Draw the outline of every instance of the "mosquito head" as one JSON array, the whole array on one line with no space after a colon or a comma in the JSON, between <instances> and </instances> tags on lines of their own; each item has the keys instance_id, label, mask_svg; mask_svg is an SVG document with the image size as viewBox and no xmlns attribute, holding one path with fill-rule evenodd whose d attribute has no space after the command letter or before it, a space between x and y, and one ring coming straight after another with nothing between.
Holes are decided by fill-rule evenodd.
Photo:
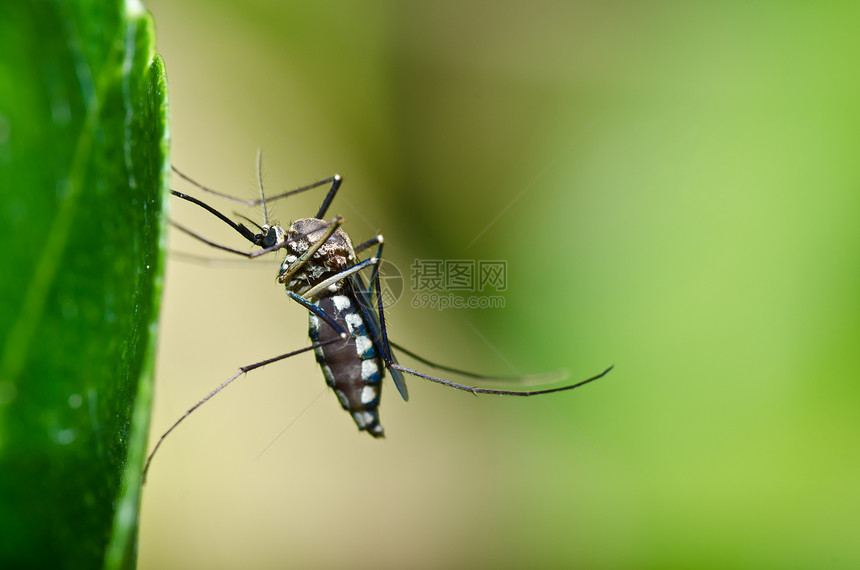
<instances>
[{"instance_id":1,"label":"mosquito head","mask_svg":"<svg viewBox=\"0 0 860 570\"><path fill-rule=\"evenodd\" d=\"M285 241L286 235L286 231L281 226L277 225L270 226L267 224L260 227L261 231L262 232L255 235L255 243L264 249L272 247Z\"/></svg>"}]
</instances>

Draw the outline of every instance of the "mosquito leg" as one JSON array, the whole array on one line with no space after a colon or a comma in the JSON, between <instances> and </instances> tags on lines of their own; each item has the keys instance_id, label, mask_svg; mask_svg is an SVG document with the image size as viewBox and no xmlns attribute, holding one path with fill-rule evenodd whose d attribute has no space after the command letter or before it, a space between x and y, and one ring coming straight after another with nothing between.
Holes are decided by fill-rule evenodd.
<instances>
[{"instance_id":1,"label":"mosquito leg","mask_svg":"<svg viewBox=\"0 0 860 570\"><path fill-rule=\"evenodd\" d=\"M377 299L377 307L382 337L379 341L382 346L382 356L388 368L392 368L396 363L392 355L387 333L384 314L381 287L378 272L375 272L373 281L370 286L375 288ZM377 257L381 258L383 243L380 243L377 253Z\"/></svg>"},{"instance_id":2,"label":"mosquito leg","mask_svg":"<svg viewBox=\"0 0 860 570\"><path fill-rule=\"evenodd\" d=\"M375 245L379 245L376 256L377 260L381 260L381 253L382 249L381 246L384 242L384 237L380 234L361 244L354 248L357 253ZM373 283L379 270L379 263L377 262L374 266L374 268L370 278L370 283Z\"/></svg>"},{"instance_id":3,"label":"mosquito leg","mask_svg":"<svg viewBox=\"0 0 860 570\"><path fill-rule=\"evenodd\" d=\"M322 319L333 329L340 334L341 339L346 339L348 335L347 331L331 317L318 307L311 302L291 291L287 289L287 294L295 301Z\"/></svg>"},{"instance_id":4,"label":"mosquito leg","mask_svg":"<svg viewBox=\"0 0 860 570\"><path fill-rule=\"evenodd\" d=\"M480 380L491 380L503 382L527 382L548 384L563 380L567 377L567 372L562 370L545 373L517 376L497 376L480 374L444 365L438 363L422 357L414 352L393 341L389 341L390 346L418 361L424 364L437 369Z\"/></svg>"},{"instance_id":5,"label":"mosquito leg","mask_svg":"<svg viewBox=\"0 0 860 570\"><path fill-rule=\"evenodd\" d=\"M196 264L201 266L214 267L240 267L244 269L248 269L272 271L275 270L272 263L268 263L262 262L256 263L252 261L250 263L246 260L235 258L223 258L199 255L181 251L176 251L172 250L168 252L168 257L186 263Z\"/></svg>"},{"instance_id":6,"label":"mosquito leg","mask_svg":"<svg viewBox=\"0 0 860 570\"><path fill-rule=\"evenodd\" d=\"M173 171L181 178L199 190L206 192L215 196L250 206L258 206L265 202L270 202L273 200L278 200L330 184L331 186L321 208L319 217L323 216L328 208L343 180L339 174L290 190L270 197L259 200L248 200L220 192L198 182L174 166Z\"/></svg>"},{"instance_id":7,"label":"mosquito leg","mask_svg":"<svg viewBox=\"0 0 860 570\"><path fill-rule=\"evenodd\" d=\"M333 176L265 199L266 202L281 199L325 185L332 184L324 204L327 208L336 193L338 188L342 182L342 178L338 175ZM173 166L172 167L173 171L180 177L194 186L198 189L216 196L230 200L250 206L254 206L261 205L262 200L247 200L218 191L208 187L196 181Z\"/></svg>"},{"instance_id":8,"label":"mosquito leg","mask_svg":"<svg viewBox=\"0 0 860 570\"><path fill-rule=\"evenodd\" d=\"M316 188L330 184L331 185L323 204L324 208L321 209L317 216L319 218L325 215L327 209L338 190L342 182L342 177L335 175L309 184L271 197L267 197L263 200L258 200L248 201L249 205L261 205L263 201L268 202L285 198Z\"/></svg>"},{"instance_id":9,"label":"mosquito leg","mask_svg":"<svg viewBox=\"0 0 860 570\"><path fill-rule=\"evenodd\" d=\"M378 263L378 257L373 257L356 264L341 272L319 283L305 293L303 297L307 299L311 299L332 285L355 273L370 266L376 266Z\"/></svg>"},{"instance_id":10,"label":"mosquito leg","mask_svg":"<svg viewBox=\"0 0 860 570\"><path fill-rule=\"evenodd\" d=\"M143 481L145 482L148 470L155 455L167 436L171 433L192 413L241 376L253 370L284 359L312 350L339 340L337 338L326 341L315 343L310 346L249 365L241 367L238 372L217 387L184 413L159 439L152 451L147 458L143 472Z\"/></svg>"},{"instance_id":11,"label":"mosquito leg","mask_svg":"<svg viewBox=\"0 0 860 570\"><path fill-rule=\"evenodd\" d=\"M172 166L172 169L179 177L188 182L198 189L213 195L250 206L257 205L255 200L247 200L212 189L198 182L187 175L174 166Z\"/></svg>"},{"instance_id":12,"label":"mosquito leg","mask_svg":"<svg viewBox=\"0 0 860 570\"><path fill-rule=\"evenodd\" d=\"M498 395L521 396L531 396L556 392L574 389L601 378L610 372L615 366L611 366L599 374L590 378L574 384L555 388L529 391L518 391L481 388L465 385L453 382L436 377L404 367L396 363L392 363L388 367L396 370L434 382L453 388L477 394L481 393Z\"/></svg>"},{"instance_id":13,"label":"mosquito leg","mask_svg":"<svg viewBox=\"0 0 860 570\"><path fill-rule=\"evenodd\" d=\"M358 253L375 245L383 243L384 239L382 235L378 235L355 247L354 248L355 253Z\"/></svg>"},{"instance_id":14,"label":"mosquito leg","mask_svg":"<svg viewBox=\"0 0 860 570\"><path fill-rule=\"evenodd\" d=\"M334 176L317 184L322 185L330 180L332 183L330 188L320 208L315 217L321 220L325 215L329 207L342 183L342 179L340 175L336 174ZM280 196L273 198L273 199L281 197Z\"/></svg>"},{"instance_id":15,"label":"mosquito leg","mask_svg":"<svg viewBox=\"0 0 860 570\"><path fill-rule=\"evenodd\" d=\"M377 274L373 285L376 291L377 299L377 306L382 338L380 343L387 368L422 378L457 389L470 392L474 394L483 393L489 394L519 396L530 396L574 389L600 378L607 374L614 367L611 366L599 374L580 382L571 385L548 389L529 391L523 391L501 390L473 387L449 381L402 366L395 361L391 353L391 346L389 342L385 322L380 280ZM377 255L381 258L381 250Z\"/></svg>"}]
</instances>

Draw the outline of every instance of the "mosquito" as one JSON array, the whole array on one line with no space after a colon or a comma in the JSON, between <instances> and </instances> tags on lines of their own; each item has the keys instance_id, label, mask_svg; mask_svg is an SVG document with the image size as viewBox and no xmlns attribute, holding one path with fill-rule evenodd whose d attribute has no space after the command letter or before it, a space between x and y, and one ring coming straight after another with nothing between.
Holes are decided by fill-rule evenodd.
<instances>
[{"instance_id":1,"label":"mosquito","mask_svg":"<svg viewBox=\"0 0 860 570\"><path fill-rule=\"evenodd\" d=\"M428 366L478 380L499 379L437 364L423 358L388 339L379 272L384 242L383 235L378 235L354 247L343 227L344 220L340 215L326 221L325 216L343 181L339 174L269 198L264 195L261 171L261 155L257 153L257 171L260 200L245 200L216 191L195 181L174 167L174 173L201 191L263 209L263 223L259 224L243 216L257 231L231 219L205 202L176 190L171 190L172 195L201 207L219 219L260 250L246 252L213 242L178 223L170 221L177 229L214 248L251 259L282 250L286 252L277 277L278 282L285 285L287 295L309 312L309 346L245 366L186 411L159 439L146 461L143 474L145 478L154 456L168 435L192 413L235 380L251 371L312 350L328 385L335 393L343 409L351 415L358 428L376 438L385 437L379 417L379 407L384 370L388 370L401 397L406 401L408 396L404 373L474 394L492 394L506 396L532 396L575 389L605 376L613 366L586 380L558 387L524 391L485 388L457 383L400 365L393 354L393 348ZM269 221L267 204L293 195L328 185L328 191L315 217L297 219L286 229ZM373 256L360 261L358 254L376 248ZM367 285L361 273L369 274Z\"/></svg>"}]
</instances>

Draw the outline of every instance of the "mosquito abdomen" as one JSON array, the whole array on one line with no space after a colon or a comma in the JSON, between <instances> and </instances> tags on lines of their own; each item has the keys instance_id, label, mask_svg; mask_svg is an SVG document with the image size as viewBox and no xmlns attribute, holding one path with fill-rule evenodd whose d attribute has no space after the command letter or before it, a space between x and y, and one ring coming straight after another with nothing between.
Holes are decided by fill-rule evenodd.
<instances>
[{"instance_id":1,"label":"mosquito abdomen","mask_svg":"<svg viewBox=\"0 0 860 570\"><path fill-rule=\"evenodd\" d=\"M351 414L359 429L367 432L376 437L384 437L384 431L379 421L378 408L380 402L383 367L382 362L374 347L357 306L347 295L337 293L317 299L313 303L348 332L348 338L315 349L316 358L321 367L327 383L334 391L343 408ZM339 333L315 314L310 313L309 336L314 343L339 338Z\"/></svg>"}]
</instances>

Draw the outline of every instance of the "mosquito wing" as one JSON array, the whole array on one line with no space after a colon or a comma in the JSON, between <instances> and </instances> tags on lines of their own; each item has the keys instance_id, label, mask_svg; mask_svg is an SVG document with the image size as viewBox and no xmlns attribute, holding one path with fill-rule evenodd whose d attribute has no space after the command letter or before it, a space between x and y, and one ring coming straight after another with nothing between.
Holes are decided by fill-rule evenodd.
<instances>
[{"instance_id":1,"label":"mosquito wing","mask_svg":"<svg viewBox=\"0 0 860 570\"><path fill-rule=\"evenodd\" d=\"M382 329L377 311L373 301L371 292L364 282L361 276L353 273L348 279L358 303L364 321L377 353L384 357L387 353L393 362L397 362L389 347L384 346L385 342L382 333ZM389 368L391 376L404 402L408 400L408 390L402 373L398 370Z\"/></svg>"}]
</instances>

